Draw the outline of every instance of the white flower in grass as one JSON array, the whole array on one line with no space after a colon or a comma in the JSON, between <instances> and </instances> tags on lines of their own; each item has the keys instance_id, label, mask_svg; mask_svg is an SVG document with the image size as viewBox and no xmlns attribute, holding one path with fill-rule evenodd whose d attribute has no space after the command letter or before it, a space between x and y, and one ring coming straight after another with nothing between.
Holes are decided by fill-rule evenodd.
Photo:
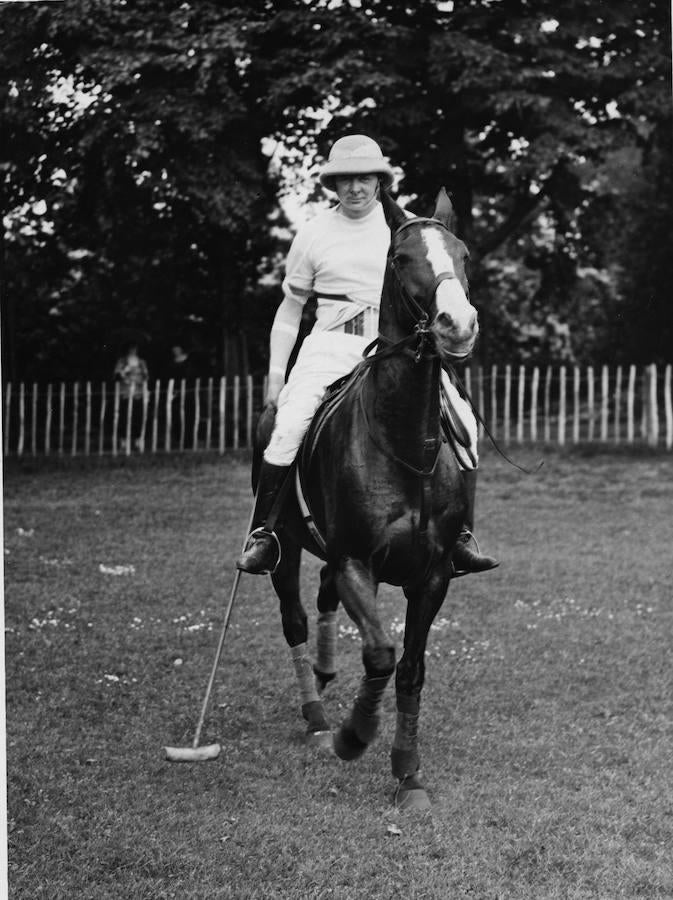
<instances>
[{"instance_id":1,"label":"white flower in grass","mask_svg":"<svg viewBox=\"0 0 673 900\"><path fill-rule=\"evenodd\" d=\"M51 558L41 555L39 559L42 564L58 568L66 567L72 565L72 561L68 558L58 559L60 558Z\"/></svg>"},{"instance_id":2,"label":"white flower in grass","mask_svg":"<svg viewBox=\"0 0 673 900\"><path fill-rule=\"evenodd\" d=\"M135 567L132 565L106 565L101 563L99 566L99 571L103 574L115 576L125 576L135 574Z\"/></svg>"}]
</instances>

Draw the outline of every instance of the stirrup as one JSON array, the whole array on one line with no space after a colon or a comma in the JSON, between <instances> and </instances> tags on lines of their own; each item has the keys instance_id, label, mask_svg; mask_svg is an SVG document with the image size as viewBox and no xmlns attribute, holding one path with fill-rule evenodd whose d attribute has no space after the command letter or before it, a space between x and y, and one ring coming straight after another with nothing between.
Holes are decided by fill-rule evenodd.
<instances>
[{"instance_id":1,"label":"stirrup","mask_svg":"<svg viewBox=\"0 0 673 900\"><path fill-rule=\"evenodd\" d=\"M451 563L451 570L450 577L453 578L461 577L472 574L480 574L483 572L490 571L500 565L499 561L495 560L495 564L485 569L457 569L452 558ZM476 537L471 530L464 528L460 533L458 541L467 544L471 541L473 542L476 550L476 555L481 556L481 552L478 541ZM460 540L464 537L463 541Z\"/></svg>"},{"instance_id":2,"label":"stirrup","mask_svg":"<svg viewBox=\"0 0 673 900\"><path fill-rule=\"evenodd\" d=\"M273 567L266 569L261 569L256 572L249 572L249 574L274 574L280 563L282 555L281 543L278 537L274 531L270 531L261 526L250 532L247 539L244 554L249 548L250 541L258 534L262 534L266 537L273 538L276 544L277 558ZM242 568L237 562L237 567L243 571L250 571Z\"/></svg>"}]
</instances>

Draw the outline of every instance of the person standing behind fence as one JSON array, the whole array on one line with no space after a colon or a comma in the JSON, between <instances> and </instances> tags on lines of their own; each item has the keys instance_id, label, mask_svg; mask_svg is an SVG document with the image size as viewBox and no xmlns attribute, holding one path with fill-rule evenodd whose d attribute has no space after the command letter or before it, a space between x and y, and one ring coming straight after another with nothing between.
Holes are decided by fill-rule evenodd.
<instances>
[{"instance_id":1,"label":"person standing behind fence","mask_svg":"<svg viewBox=\"0 0 673 900\"><path fill-rule=\"evenodd\" d=\"M121 423L122 447L126 447L128 428L128 419L129 399L131 402L131 418L130 433L131 445L139 449L142 439L141 431L144 389L149 379L148 367L144 359L140 357L137 344L129 344L125 354L117 360L114 371L115 380L120 383L120 397L122 401L122 414L120 419Z\"/></svg>"},{"instance_id":2,"label":"person standing behind fence","mask_svg":"<svg viewBox=\"0 0 673 900\"><path fill-rule=\"evenodd\" d=\"M186 350L183 344L176 342L171 348L171 362L168 368L168 377L173 380L173 389L171 415L171 434L172 448L181 450L192 445L195 422L196 402L196 381L200 374L197 358L193 351Z\"/></svg>"}]
</instances>

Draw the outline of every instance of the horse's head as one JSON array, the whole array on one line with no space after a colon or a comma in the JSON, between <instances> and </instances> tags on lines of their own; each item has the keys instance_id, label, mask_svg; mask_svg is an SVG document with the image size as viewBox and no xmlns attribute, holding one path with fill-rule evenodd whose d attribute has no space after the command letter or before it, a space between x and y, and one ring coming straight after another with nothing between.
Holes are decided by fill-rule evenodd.
<instances>
[{"instance_id":1,"label":"horse's head","mask_svg":"<svg viewBox=\"0 0 673 900\"><path fill-rule=\"evenodd\" d=\"M399 308L395 311L400 329L408 332L413 329L430 336L440 357L449 360L463 359L472 352L478 333L477 312L468 299L469 291L465 268L468 253L464 243L453 234L454 211L449 197L443 188L438 195L435 210L431 218L418 217L408 218L402 208L386 194L382 194L382 203L391 234L388 268L398 283Z\"/></svg>"}]
</instances>

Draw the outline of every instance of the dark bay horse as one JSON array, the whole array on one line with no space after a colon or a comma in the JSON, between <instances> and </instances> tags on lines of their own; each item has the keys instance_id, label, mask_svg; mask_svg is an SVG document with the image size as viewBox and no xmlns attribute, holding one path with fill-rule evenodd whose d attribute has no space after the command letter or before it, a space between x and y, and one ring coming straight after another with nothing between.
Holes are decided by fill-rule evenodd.
<instances>
[{"instance_id":1,"label":"dark bay horse","mask_svg":"<svg viewBox=\"0 0 673 900\"><path fill-rule=\"evenodd\" d=\"M333 738L334 751L343 761L360 757L377 732L380 704L386 685L395 671L397 722L391 755L392 771L397 781L396 802L400 807L426 809L430 802L419 778L418 728L420 697L424 681L424 657L429 629L445 598L451 575L451 555L465 516L466 500L459 467L440 430L440 385L442 362L466 358L473 348L478 329L476 310L469 304L465 268L466 246L452 233L453 211L449 198L442 189L432 218L410 217L386 194L381 198L391 235L380 308L378 349L363 360L359 376L322 425L303 475L306 499L325 543L320 550L308 533L293 492L285 500L279 535L283 557L271 580L279 597L283 629L295 664L310 743L333 741L318 692L333 677L337 605L341 603L361 635L364 674L355 703ZM317 655L313 673L306 652L307 618L299 597L299 569L302 547L325 559L318 598ZM407 603L403 653L396 667L394 646L381 623L377 609L377 589L380 582L402 587Z\"/></svg>"}]
</instances>

